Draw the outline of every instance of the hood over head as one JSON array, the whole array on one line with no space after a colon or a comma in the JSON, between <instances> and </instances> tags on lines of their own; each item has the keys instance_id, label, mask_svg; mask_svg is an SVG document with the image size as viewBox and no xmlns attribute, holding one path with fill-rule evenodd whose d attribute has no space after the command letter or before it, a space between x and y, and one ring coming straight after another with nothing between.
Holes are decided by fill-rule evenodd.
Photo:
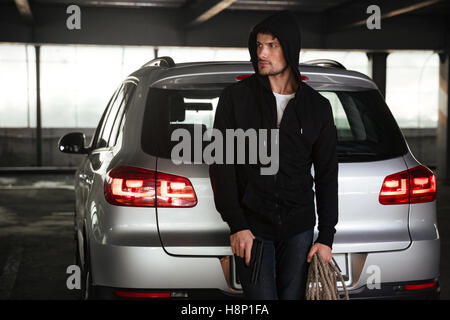
<instances>
[{"instance_id":1,"label":"hood over head","mask_svg":"<svg viewBox=\"0 0 450 320\"><path fill-rule=\"evenodd\" d=\"M263 28L271 31L274 36L278 39L282 47L285 59L287 63L293 70L298 82L301 83L301 76L298 69L300 49L301 49L301 39L300 28L298 24L297 19L291 11L285 10L268 17L261 22L254 26L249 36L248 44L251 60L255 73L259 74L258 69L258 59L256 51L256 41L258 32Z\"/></svg>"}]
</instances>

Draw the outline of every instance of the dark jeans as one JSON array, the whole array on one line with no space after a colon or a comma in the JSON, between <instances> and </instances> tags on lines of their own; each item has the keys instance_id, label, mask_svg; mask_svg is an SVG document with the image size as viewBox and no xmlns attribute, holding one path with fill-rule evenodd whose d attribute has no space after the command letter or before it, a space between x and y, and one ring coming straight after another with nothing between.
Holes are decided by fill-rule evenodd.
<instances>
[{"instance_id":1,"label":"dark jeans","mask_svg":"<svg viewBox=\"0 0 450 320\"><path fill-rule=\"evenodd\" d=\"M267 240L255 235L255 237L264 240L262 262L258 281L255 285L250 283L251 275L251 269L245 265L245 259L239 257L235 255L237 273L244 291L245 298L253 300L300 300L305 298L305 294L307 275L309 265L306 260L313 241L314 229L311 229L298 234L286 240L278 241Z\"/></svg>"}]
</instances>

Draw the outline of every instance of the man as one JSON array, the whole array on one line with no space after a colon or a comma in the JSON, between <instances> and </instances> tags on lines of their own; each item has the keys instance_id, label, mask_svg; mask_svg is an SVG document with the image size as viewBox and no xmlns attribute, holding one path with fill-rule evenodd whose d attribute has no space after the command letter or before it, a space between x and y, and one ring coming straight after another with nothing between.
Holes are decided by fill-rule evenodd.
<instances>
[{"instance_id":1,"label":"man","mask_svg":"<svg viewBox=\"0 0 450 320\"><path fill-rule=\"evenodd\" d=\"M337 136L330 104L325 98L302 81L298 66L300 47L300 31L294 15L287 10L269 17L254 27L250 34L248 44L252 63L255 70L254 74L224 89L219 100L213 126L223 132L227 129L279 129L279 171L273 175L262 175L259 170L262 165L238 164L214 164L210 166L210 175L217 209L230 228L230 243L236 258L237 271L246 297L250 299L304 299L308 264L314 253L318 253L327 264L332 258L332 245L338 217L338 165L336 153ZM257 237L265 241L260 275L256 284L251 284L249 263L253 240ZM313 183L311 164L314 164L314 178L316 197L319 235L313 245L313 231L315 224L315 213ZM265 142L270 145L271 139Z\"/></svg>"}]
</instances>

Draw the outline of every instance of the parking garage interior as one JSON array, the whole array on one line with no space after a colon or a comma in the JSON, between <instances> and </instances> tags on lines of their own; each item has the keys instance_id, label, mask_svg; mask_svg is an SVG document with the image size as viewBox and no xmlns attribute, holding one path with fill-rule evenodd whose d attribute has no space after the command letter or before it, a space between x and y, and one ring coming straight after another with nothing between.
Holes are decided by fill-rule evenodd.
<instances>
[{"instance_id":1,"label":"parking garage interior","mask_svg":"<svg viewBox=\"0 0 450 320\"><path fill-rule=\"evenodd\" d=\"M80 292L67 287L67 267L74 264L73 218L74 214L74 175L83 155L62 154L57 147L59 139L68 132L83 132L89 142L111 95L123 79L148 61L158 57L169 56L177 63L195 61L250 61L247 47L248 35L254 25L271 14L289 9L297 16L302 32L302 47L299 63L315 59L331 59L343 64L346 69L358 71L373 79L390 109L416 159L433 171L437 178L437 212L441 249L440 276L440 299L450 299L450 128L448 123L450 55L450 2L442 0L401 0L397 1L335 0L264 1L260 0L125 0L118 1L93 0L0 0L0 296L0 300L43 299L80 299Z\"/></svg>"}]
</instances>

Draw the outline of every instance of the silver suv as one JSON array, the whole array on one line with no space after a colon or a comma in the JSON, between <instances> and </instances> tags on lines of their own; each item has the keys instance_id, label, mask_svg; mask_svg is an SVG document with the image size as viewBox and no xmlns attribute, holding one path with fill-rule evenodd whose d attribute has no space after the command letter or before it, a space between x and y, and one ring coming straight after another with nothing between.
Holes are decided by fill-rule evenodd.
<instances>
[{"instance_id":1,"label":"silver suv","mask_svg":"<svg viewBox=\"0 0 450 320\"><path fill-rule=\"evenodd\" d=\"M242 289L235 271L234 259L229 242L229 228L216 210L206 163L176 164L171 159L171 149L178 142L171 139L172 130L183 128L192 133L192 148L202 147L195 138L199 127L202 133L212 127L218 99L223 88L255 72L250 62L214 62L176 63L169 57L161 57L148 62L122 82L105 109L90 145L86 147L83 133L69 133L60 139L59 148L61 152L85 154L75 176L76 209L75 222L76 257L82 270L85 298L170 298L174 299L221 298L243 298ZM303 80L330 100L338 133L339 181L339 220L333 248L333 256L342 272L351 298L437 298L439 294L440 243L436 217L436 179L433 173L415 159L389 109L373 81L363 74L347 70L339 63L329 60L316 60L299 65Z\"/></svg>"}]
</instances>

